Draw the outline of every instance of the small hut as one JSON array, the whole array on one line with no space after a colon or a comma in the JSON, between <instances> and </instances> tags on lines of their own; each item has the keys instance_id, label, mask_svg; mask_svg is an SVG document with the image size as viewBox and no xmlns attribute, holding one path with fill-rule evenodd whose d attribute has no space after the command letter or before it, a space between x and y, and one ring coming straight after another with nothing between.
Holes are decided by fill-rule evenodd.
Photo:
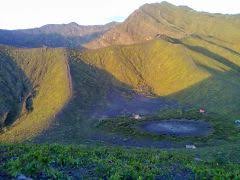
<instances>
[{"instance_id":1,"label":"small hut","mask_svg":"<svg viewBox=\"0 0 240 180\"><path fill-rule=\"evenodd\" d=\"M133 118L136 120L139 120L143 118L138 114L133 114Z\"/></svg>"},{"instance_id":2,"label":"small hut","mask_svg":"<svg viewBox=\"0 0 240 180\"><path fill-rule=\"evenodd\" d=\"M200 108L199 111L200 114L205 114L206 112L206 110L202 108Z\"/></svg>"},{"instance_id":3,"label":"small hut","mask_svg":"<svg viewBox=\"0 0 240 180\"><path fill-rule=\"evenodd\" d=\"M194 145L186 145L186 149L196 149L196 146Z\"/></svg>"}]
</instances>

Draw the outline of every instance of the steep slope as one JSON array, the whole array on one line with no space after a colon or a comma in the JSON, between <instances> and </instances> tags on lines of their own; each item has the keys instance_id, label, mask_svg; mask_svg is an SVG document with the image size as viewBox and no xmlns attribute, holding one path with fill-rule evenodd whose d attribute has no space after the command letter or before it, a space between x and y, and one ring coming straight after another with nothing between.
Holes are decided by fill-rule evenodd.
<instances>
[{"instance_id":1,"label":"steep slope","mask_svg":"<svg viewBox=\"0 0 240 180\"><path fill-rule=\"evenodd\" d=\"M150 40L155 38L159 34L164 34L176 38L180 38L185 37L191 34L196 34L210 36L233 43L238 43L240 39L240 34L239 30L240 26L240 20L239 15L232 15L214 14L202 12L198 12L190 8L183 6L176 6L166 2L161 2L163 3L146 4L141 7L130 15L126 20L126 21L114 27L98 39L91 42L86 45L86 47L94 49L104 47L111 45L122 44L132 44L142 42L146 40Z\"/></svg>"},{"instance_id":2,"label":"steep slope","mask_svg":"<svg viewBox=\"0 0 240 180\"><path fill-rule=\"evenodd\" d=\"M83 139L89 136L93 138L95 131L93 131L91 117L95 113L95 109L99 106L105 106L108 102L107 96L110 92L114 92L111 97L119 96L113 90L117 89L128 98L131 93L129 90L134 90L149 96L158 97L163 97L167 100L174 100L186 107L204 107L208 111L217 113L226 116L226 122L239 117L240 98L239 96L240 82L239 78L240 72L240 55L233 45L230 44L211 37L193 35L180 40L165 36L160 36L156 39L138 45L120 46L113 46L96 50L74 51L67 52L73 79L73 95L71 100L67 106L55 118L51 118L55 113L59 111L67 101L70 94L68 73L66 63L66 51L59 49L13 49L3 50L3 52L8 52L10 58L22 71L23 75L13 76L19 84L23 84L29 88L24 91L17 87L22 94L36 91L36 96L33 97L32 112L21 113L17 122L6 132L0 135L1 141L16 141L29 139L44 131L39 140L41 142L45 140L63 142L79 142ZM1 101L6 103L4 97L1 97ZM27 107L22 103L21 107Z\"/></svg>"},{"instance_id":3,"label":"steep slope","mask_svg":"<svg viewBox=\"0 0 240 180\"><path fill-rule=\"evenodd\" d=\"M210 77L182 91L173 94L168 97L174 98L181 102L185 104L197 105L199 107L204 107L210 111L216 112L232 119L239 118L240 107L239 94L240 82L239 78L240 72L240 53L236 50L232 44L224 43L218 40L211 37L195 36L184 40L182 43L189 53L189 54L194 60L198 67L199 67L211 74Z\"/></svg>"},{"instance_id":4,"label":"steep slope","mask_svg":"<svg viewBox=\"0 0 240 180\"><path fill-rule=\"evenodd\" d=\"M157 39L136 45L122 46L113 46L96 50L85 50L84 52L74 51L70 51L70 65L73 82L73 96L69 104L61 111L47 130L35 139L35 142L84 143L97 141L125 145L133 144L137 146L145 142L134 140L125 141L124 138L118 137L111 133L101 132L95 126L97 121L103 117L113 117L135 113L142 113L141 108L141 104L145 112L154 107L154 111L149 111L152 113L167 108L205 108L209 114L219 113L222 118L219 122L220 127L232 127L234 120L239 118L240 106L240 99L239 95L240 83L239 77L240 73L240 54L234 49L233 45L223 42L211 37L193 35L180 40L165 36L161 36ZM144 93L136 95L136 92Z\"/></svg>"},{"instance_id":5,"label":"steep slope","mask_svg":"<svg viewBox=\"0 0 240 180\"><path fill-rule=\"evenodd\" d=\"M5 50L3 46L0 49L0 85L1 92L0 90L0 128L9 125L11 125L19 115L20 114L25 112L23 111L31 111L32 107L31 103L34 92L33 88L29 80L24 73L11 58L8 52L8 50Z\"/></svg>"},{"instance_id":6,"label":"steep slope","mask_svg":"<svg viewBox=\"0 0 240 180\"><path fill-rule=\"evenodd\" d=\"M68 136L68 142L78 138L89 134L93 135L91 118L95 113L97 109L101 111L101 106L110 107L122 100L131 99L133 94L140 93L136 97L136 103L143 93L143 101L153 97L158 97L180 103L184 107L204 107L208 111L218 113L231 120L239 118L240 99L239 95L240 83L239 77L240 73L240 23L239 16L203 13L197 12L187 7L178 7L165 2L160 4L146 4L136 11L122 24L104 27L80 27L73 23L66 25L55 25L45 26L39 29L7 32L0 39L18 46L56 46L77 47L106 31L101 38L86 45L87 47L100 49L69 50L44 48L38 49L16 49L3 46L0 50L0 125L3 130L8 127L7 132L0 135L0 141L14 141L30 139L47 129L47 136L53 140ZM68 64L68 58L73 79L73 93L70 103L55 117L56 113L65 105L71 95L71 79ZM115 99L110 103L109 98ZM51 122L52 128L48 128ZM130 107L126 104L126 108Z\"/></svg>"},{"instance_id":7,"label":"steep slope","mask_svg":"<svg viewBox=\"0 0 240 180\"><path fill-rule=\"evenodd\" d=\"M97 67L105 70L111 74L117 79L138 91L153 94L157 96L165 97L176 100L185 105L189 105L199 107L205 107L211 111L223 114L231 113L237 116L239 111L239 98L238 93L240 86L239 76L240 74L240 55L234 47L234 45L209 36L192 35L180 40L165 36L160 36L156 39L142 44L126 46L114 46L97 50L90 50L85 52L80 55L84 61Z\"/></svg>"},{"instance_id":8,"label":"steep slope","mask_svg":"<svg viewBox=\"0 0 240 180\"><path fill-rule=\"evenodd\" d=\"M40 47L44 46L53 47L81 47L81 45L94 39L98 37L108 30L113 27L118 23L113 22L105 25L85 26L78 25L77 23L61 24L56 24L46 25L39 28L20 30L11 30L13 31L5 30L0 30L0 44L17 46L22 47Z\"/></svg>"},{"instance_id":9,"label":"steep slope","mask_svg":"<svg viewBox=\"0 0 240 180\"><path fill-rule=\"evenodd\" d=\"M88 51L82 54L81 58L85 61L109 72L116 78L138 91L165 96L182 90L208 77L209 74L196 66L193 59L187 53L185 49L182 45L170 43L164 40L154 40L143 44L127 46L116 46L92 51Z\"/></svg>"},{"instance_id":10,"label":"steep slope","mask_svg":"<svg viewBox=\"0 0 240 180\"><path fill-rule=\"evenodd\" d=\"M24 139L28 139L39 133L48 127L52 116L61 109L70 97L70 85L68 71L68 65L66 51L61 49L19 49L4 47L1 50L1 56L0 60L4 67L5 71L1 71L1 90L0 99L3 104L1 102L1 115L3 126L8 126L7 131L0 135L0 141L8 141ZM8 117L12 117L10 124ZM14 117L11 112L16 112Z\"/></svg>"}]
</instances>

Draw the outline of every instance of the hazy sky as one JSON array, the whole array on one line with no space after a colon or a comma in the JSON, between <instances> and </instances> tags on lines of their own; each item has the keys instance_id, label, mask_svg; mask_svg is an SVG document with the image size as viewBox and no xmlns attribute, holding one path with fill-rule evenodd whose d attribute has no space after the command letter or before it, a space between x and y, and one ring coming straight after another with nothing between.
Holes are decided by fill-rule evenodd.
<instances>
[{"instance_id":1,"label":"hazy sky","mask_svg":"<svg viewBox=\"0 0 240 180\"><path fill-rule=\"evenodd\" d=\"M83 25L90 24L103 24L114 20L117 21L122 21L131 13L140 6L146 3L161 2L161 0L1 0L0 13L0 29L11 29L28 28L41 26L45 24L56 23L63 23L76 22ZM233 14L240 13L240 0L169 0L167 1L176 5L187 5L195 10L211 12L226 13Z\"/></svg>"}]
</instances>

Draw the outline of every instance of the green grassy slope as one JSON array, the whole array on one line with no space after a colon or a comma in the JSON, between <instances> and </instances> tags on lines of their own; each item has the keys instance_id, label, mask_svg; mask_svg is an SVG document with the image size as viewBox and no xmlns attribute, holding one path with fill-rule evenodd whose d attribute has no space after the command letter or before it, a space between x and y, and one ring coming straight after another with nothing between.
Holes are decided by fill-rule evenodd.
<instances>
[{"instance_id":1,"label":"green grassy slope","mask_svg":"<svg viewBox=\"0 0 240 180\"><path fill-rule=\"evenodd\" d=\"M197 65L206 71L211 74L210 77L201 82L194 85L180 92L170 95L170 96L175 98L184 103L189 103L208 108L211 111L216 111L220 113L228 116L232 116L233 119L239 118L240 114L239 113L239 95L240 81L239 77L240 73L240 53L229 44L220 43L219 41L213 38L200 37L196 38L191 38L184 40L184 44L189 54L194 60Z\"/></svg>"},{"instance_id":2,"label":"green grassy slope","mask_svg":"<svg viewBox=\"0 0 240 180\"><path fill-rule=\"evenodd\" d=\"M156 39L148 42L136 45L120 46L114 46L96 50L87 50L83 52L74 51L68 52L69 57L74 90L73 99L63 112L56 120L60 119L53 128L53 132L49 137L59 138L54 136L58 130L58 122L65 128L58 134L71 132L73 137L78 137L77 131L71 131L73 124L79 128L89 121L84 116L89 107L92 108L99 103L104 103L104 98L107 91L112 87L123 87L129 89L133 89L139 92L176 100L183 105L188 105L196 107L204 107L209 111L225 115L226 119L234 120L239 117L239 100L238 91L240 86L239 75L240 57L237 48L233 45L215 38L211 37L192 35L180 40L172 39L168 37ZM17 50L11 49L9 55L19 68L23 70L26 78L31 82L29 86L37 95L33 100L33 112L24 114L16 124L8 132L1 135L1 139L6 141L19 140L32 137L48 127L49 123L49 118L57 112L65 103L69 96L69 86L66 62L67 57L66 51L59 49L45 49Z\"/></svg>"},{"instance_id":3,"label":"green grassy slope","mask_svg":"<svg viewBox=\"0 0 240 180\"><path fill-rule=\"evenodd\" d=\"M50 128L45 131L41 135L34 139L34 142L50 142L71 143L78 144L83 142L90 135L94 134L97 130L93 126L93 120L90 118L95 110L100 108L106 104L106 97L109 91L113 88L118 88L127 89L130 88L115 79L112 75L108 73L104 70L99 69L92 65L86 63L79 58L79 52L72 51L69 52L70 58L69 63L72 77L73 91L71 100L68 104L56 117Z\"/></svg>"},{"instance_id":4,"label":"green grassy slope","mask_svg":"<svg viewBox=\"0 0 240 180\"><path fill-rule=\"evenodd\" d=\"M33 103L33 111L31 112L19 114L18 118L13 119L16 121L13 126L12 125L6 133L0 135L0 141L13 141L31 138L39 133L44 129L48 127L51 118L54 114L60 110L67 101L70 96L70 83L69 83L67 59L66 51L61 49L20 49L8 48L8 54L11 59L29 81L30 85L34 94L32 97ZM18 88L14 89L14 95L18 90ZM18 77L18 72L11 72L16 74ZM1 75L4 77L4 74ZM1 95L1 99L3 98Z\"/></svg>"},{"instance_id":5,"label":"green grassy slope","mask_svg":"<svg viewBox=\"0 0 240 180\"><path fill-rule=\"evenodd\" d=\"M184 104L188 104L199 107L203 106L209 110L220 113L228 114L234 113L235 119L239 114L239 98L238 93L240 86L239 76L240 72L240 55L234 45L217 39L212 37L200 36L192 35L181 40L167 39L167 38L150 41L142 44L126 46L114 46L97 50L90 50L83 53L80 56L84 61L105 70L111 74L117 79L138 91L149 92L156 95L175 99Z\"/></svg>"},{"instance_id":6,"label":"green grassy slope","mask_svg":"<svg viewBox=\"0 0 240 180\"><path fill-rule=\"evenodd\" d=\"M12 59L7 49L1 46L0 51L0 129L4 127L13 123L15 119L19 116L19 114L30 111L32 107L31 106L30 101L32 97L33 92L33 88L29 80L26 76L25 74L17 65Z\"/></svg>"},{"instance_id":7,"label":"green grassy slope","mask_svg":"<svg viewBox=\"0 0 240 180\"><path fill-rule=\"evenodd\" d=\"M139 91L150 91L155 94L162 96L165 96L184 89L208 77L208 73L197 67L192 59L186 52L185 48L181 45L169 43L163 40L153 40L139 45L127 46L115 46L98 50L87 51L80 56L85 61L109 72L117 79L125 83Z\"/></svg>"}]
</instances>

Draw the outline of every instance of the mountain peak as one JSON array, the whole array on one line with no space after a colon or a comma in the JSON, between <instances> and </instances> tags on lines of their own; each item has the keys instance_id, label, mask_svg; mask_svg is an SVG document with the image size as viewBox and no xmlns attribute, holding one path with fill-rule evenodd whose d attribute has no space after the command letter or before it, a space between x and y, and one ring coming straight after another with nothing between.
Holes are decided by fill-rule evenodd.
<instances>
[{"instance_id":1,"label":"mountain peak","mask_svg":"<svg viewBox=\"0 0 240 180\"><path fill-rule=\"evenodd\" d=\"M176 6L166 1L161 1L163 2L159 3L160 5L169 6Z\"/></svg>"},{"instance_id":2,"label":"mountain peak","mask_svg":"<svg viewBox=\"0 0 240 180\"><path fill-rule=\"evenodd\" d=\"M213 35L222 39L236 39L235 42L240 37L239 35L240 33L234 34L226 32L222 32L219 27L221 27L223 22L228 26L235 30L233 32L239 32L237 27L240 27L240 22L237 18L239 17L229 15L219 18L219 15L213 14L210 13L206 15L206 13L196 11L192 9L187 6L177 6L167 2L168 1L163 1L160 3L145 4L135 11L122 23L106 32L102 36L87 44L86 47L91 48L97 48L104 47L112 45L120 44L122 45L139 43L150 40L155 39L157 34L162 34L176 39L180 39L188 36L192 34L201 34L208 35L209 32L205 31L205 29L209 29L211 35ZM209 19L210 15L214 20L214 24Z\"/></svg>"},{"instance_id":3,"label":"mountain peak","mask_svg":"<svg viewBox=\"0 0 240 180\"><path fill-rule=\"evenodd\" d=\"M69 23L67 24L69 25L74 26L78 26L80 25L75 22L71 22Z\"/></svg>"},{"instance_id":4,"label":"mountain peak","mask_svg":"<svg viewBox=\"0 0 240 180\"><path fill-rule=\"evenodd\" d=\"M141 6L140 9L145 7L148 6L156 6L169 7L177 7L175 5L170 3L166 1L163 1L159 3L147 3Z\"/></svg>"},{"instance_id":5,"label":"mountain peak","mask_svg":"<svg viewBox=\"0 0 240 180\"><path fill-rule=\"evenodd\" d=\"M143 5L140 9L145 8L147 6L155 7L160 8L158 7L165 8L174 8L174 9L176 8L185 10L189 10L192 11L193 9L188 6L184 5L181 5L177 6L166 1L163 1L159 3L148 3Z\"/></svg>"}]
</instances>

